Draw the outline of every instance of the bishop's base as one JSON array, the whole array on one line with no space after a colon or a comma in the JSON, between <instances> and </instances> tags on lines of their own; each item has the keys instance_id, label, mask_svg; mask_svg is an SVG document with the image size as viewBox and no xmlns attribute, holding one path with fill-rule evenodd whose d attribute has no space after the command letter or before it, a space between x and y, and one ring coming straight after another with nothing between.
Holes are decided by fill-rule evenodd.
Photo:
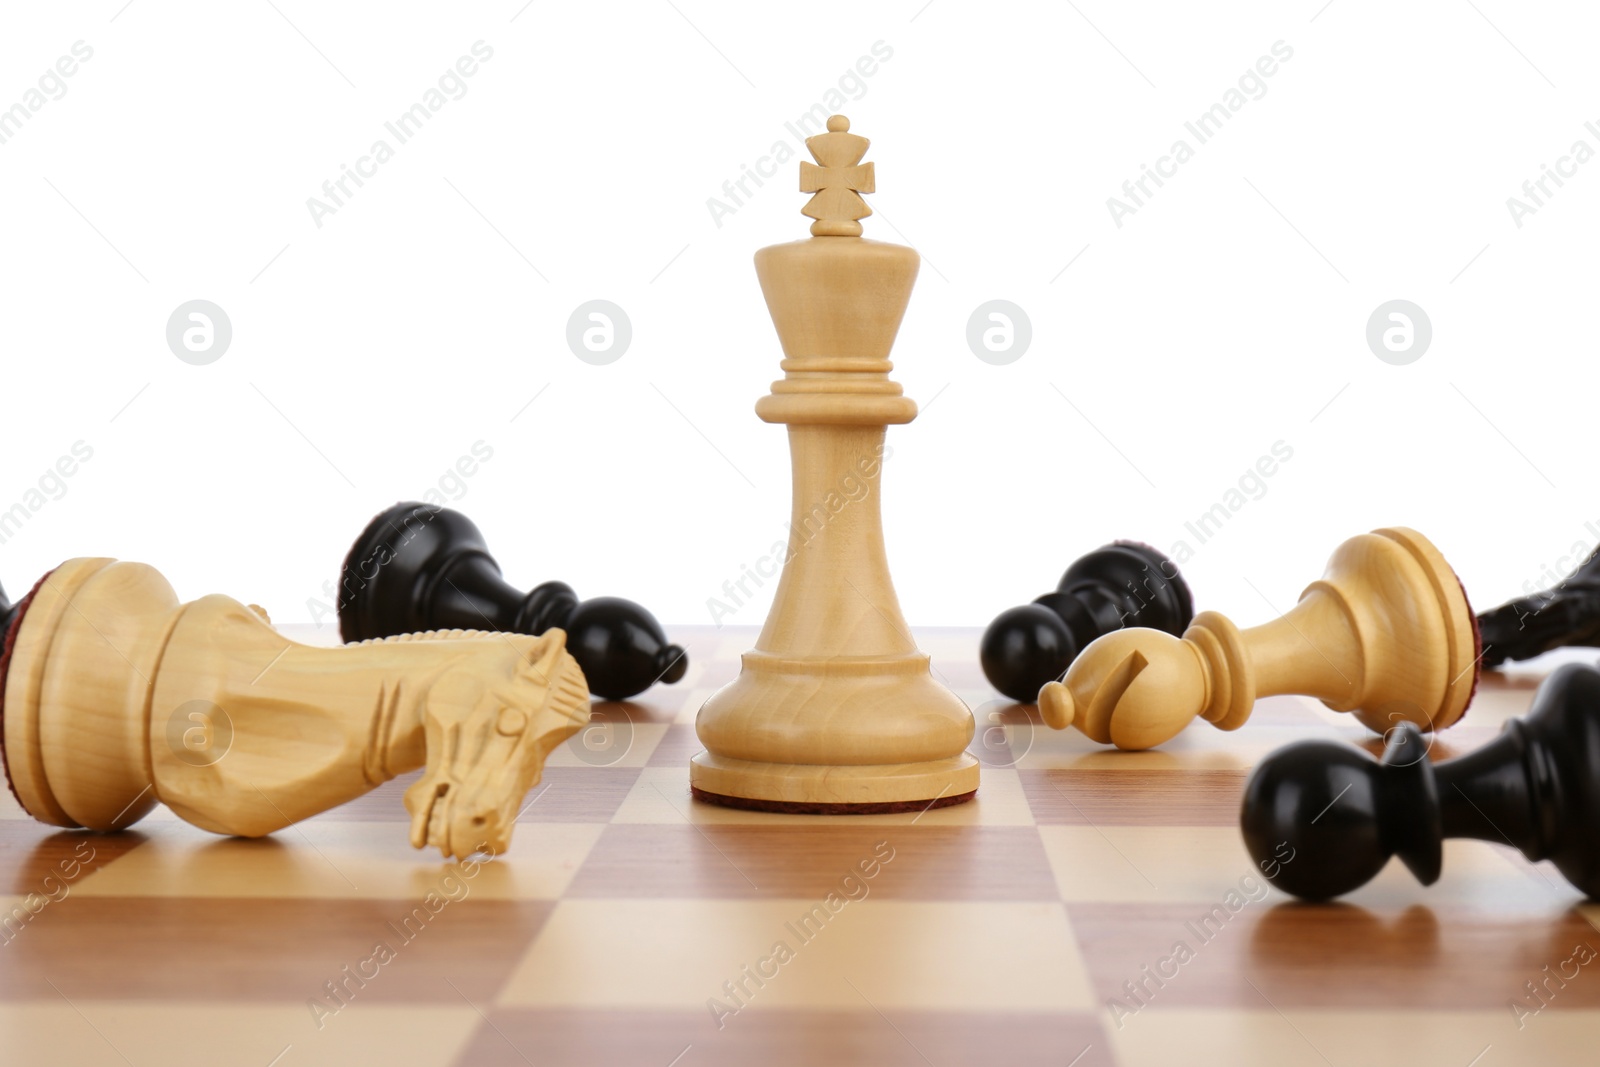
<instances>
[{"instance_id":1,"label":"bishop's base","mask_svg":"<svg viewBox=\"0 0 1600 1067\"><path fill-rule=\"evenodd\" d=\"M879 814L953 805L973 799L979 784L979 762L967 752L949 759L903 764L845 765L779 764L724 758L703 750L691 759L690 778L693 794L697 800L735 808L809 814Z\"/></svg>"}]
</instances>

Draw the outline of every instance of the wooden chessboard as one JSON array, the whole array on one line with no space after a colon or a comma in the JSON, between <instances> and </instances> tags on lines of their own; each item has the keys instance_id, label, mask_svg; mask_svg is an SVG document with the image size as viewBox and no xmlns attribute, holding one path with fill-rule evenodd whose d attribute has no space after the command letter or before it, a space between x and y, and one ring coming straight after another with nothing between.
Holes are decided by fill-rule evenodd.
<instances>
[{"instance_id":1,"label":"wooden chessboard","mask_svg":"<svg viewBox=\"0 0 1600 1067\"><path fill-rule=\"evenodd\" d=\"M714 1064L1405 1064L1409 1067L1592 1064L1600 1031L1600 963L1580 968L1536 1015L1525 984L1566 968L1579 945L1600 946L1600 915L1550 869L1527 864L1506 846L1448 842L1442 882L1425 891L1397 864L1342 904L1304 907L1265 887L1238 839L1237 804L1250 766L1281 743L1312 735L1366 738L1355 723L1304 698L1269 698L1237 734L1197 724L1158 751L1103 751L1075 732L1055 733L993 695L976 667L976 630L919 633L938 673L978 711L982 785L975 803L918 814L827 818L742 812L693 804L687 783L696 708L735 673L752 630L672 630L694 659L685 681L626 704L596 704L596 726L556 752L524 812L508 855L466 868L409 848L401 778L354 803L260 841L217 838L159 811L122 836L58 833L25 817L8 794L0 811L1 903L14 916L0 943L0 1063L26 1065L627 1064L686 1067ZM1476 747L1527 705L1542 670L1488 676L1467 719L1436 741L1436 757ZM1145 1007L1127 997L1125 981L1153 990Z\"/></svg>"}]
</instances>

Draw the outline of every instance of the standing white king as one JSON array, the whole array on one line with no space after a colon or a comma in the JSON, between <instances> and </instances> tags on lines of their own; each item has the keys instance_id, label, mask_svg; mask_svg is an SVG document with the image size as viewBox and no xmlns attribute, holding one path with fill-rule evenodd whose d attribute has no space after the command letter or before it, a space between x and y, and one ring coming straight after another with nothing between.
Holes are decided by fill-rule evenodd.
<instances>
[{"instance_id":1,"label":"standing white king","mask_svg":"<svg viewBox=\"0 0 1600 1067\"><path fill-rule=\"evenodd\" d=\"M968 801L978 787L978 762L965 751L975 729L971 712L955 694L936 681L906 627L890 577L882 532L879 492L886 427L913 421L917 407L889 377L889 357L921 260L911 248L861 239L860 219L872 213L859 194L874 191L873 163L860 164L870 141L849 133L849 119L833 115L825 132L805 142L819 166L801 162L800 189L815 194L802 211L814 221L811 239L763 248L755 256L757 274L784 351L784 375L755 406L760 419L789 426L793 484L791 532L786 562L769 617L754 649L744 654L739 678L712 696L698 712L697 733L706 748L690 762L694 796L728 806L807 813L861 813L912 810Z\"/></svg>"}]
</instances>

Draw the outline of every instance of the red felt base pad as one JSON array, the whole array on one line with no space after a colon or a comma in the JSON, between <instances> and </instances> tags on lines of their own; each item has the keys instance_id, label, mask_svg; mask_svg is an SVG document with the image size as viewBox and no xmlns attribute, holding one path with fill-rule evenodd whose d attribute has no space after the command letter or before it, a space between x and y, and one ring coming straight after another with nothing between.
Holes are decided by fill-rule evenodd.
<instances>
[{"instance_id":1,"label":"red felt base pad","mask_svg":"<svg viewBox=\"0 0 1600 1067\"><path fill-rule=\"evenodd\" d=\"M4 697L9 670L17 637L21 630L24 617L39 590L53 573L53 569L44 574L21 601L17 604L11 625L3 637L3 644L0 648L0 770L3 770L6 786L26 812L26 807L12 782L9 767L9 759L4 747Z\"/></svg>"},{"instance_id":2,"label":"red felt base pad","mask_svg":"<svg viewBox=\"0 0 1600 1067\"><path fill-rule=\"evenodd\" d=\"M886 814L922 811L965 803L973 799L977 791L922 800L867 803L815 803L763 800L712 793L691 785L692 795L699 801L737 809L787 814L852 815Z\"/></svg>"}]
</instances>

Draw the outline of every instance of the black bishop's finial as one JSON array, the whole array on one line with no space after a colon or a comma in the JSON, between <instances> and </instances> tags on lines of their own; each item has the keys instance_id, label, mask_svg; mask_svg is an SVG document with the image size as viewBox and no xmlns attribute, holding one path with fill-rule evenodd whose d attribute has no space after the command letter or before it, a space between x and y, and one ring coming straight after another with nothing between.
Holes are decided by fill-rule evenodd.
<instances>
[{"instance_id":1,"label":"black bishop's finial","mask_svg":"<svg viewBox=\"0 0 1600 1067\"><path fill-rule=\"evenodd\" d=\"M1259 864L1277 863L1273 884L1296 896L1319 900L1350 892L1371 879L1396 854L1425 886L1440 877L1443 838L1469 838L1512 843L1531 861L1549 859L1572 884L1591 898L1600 898L1600 670L1572 663L1553 672L1540 688L1526 717L1509 720L1501 736L1471 753L1449 761L1430 764L1422 734L1408 722L1391 732L1381 760L1353 746L1320 740L1300 741L1271 754L1257 768L1245 789L1241 817L1245 844Z\"/></svg>"},{"instance_id":2,"label":"black bishop's finial","mask_svg":"<svg viewBox=\"0 0 1600 1067\"><path fill-rule=\"evenodd\" d=\"M592 693L615 701L638 694L659 680L671 684L683 678L689 662L685 650L668 642L657 620L640 605L621 598L603 597L580 601L570 586L558 581L548 581L525 593L506 583L478 528L459 511L412 502L398 504L375 517L352 547L341 571L339 602L341 636L348 642L435 629L476 629L537 635L555 626L567 631L566 647L582 669Z\"/></svg>"},{"instance_id":3,"label":"black bishop's finial","mask_svg":"<svg viewBox=\"0 0 1600 1067\"><path fill-rule=\"evenodd\" d=\"M1034 703L1043 684L1059 678L1087 644L1106 633L1130 626L1149 627L1181 637L1194 615L1190 589L1170 559L1150 546L1135 541L1118 541L1080 557L1066 570L1055 592L1045 594L1027 605L1008 609L995 618L981 638L980 659L985 676L997 690L1019 703Z\"/></svg>"}]
</instances>

